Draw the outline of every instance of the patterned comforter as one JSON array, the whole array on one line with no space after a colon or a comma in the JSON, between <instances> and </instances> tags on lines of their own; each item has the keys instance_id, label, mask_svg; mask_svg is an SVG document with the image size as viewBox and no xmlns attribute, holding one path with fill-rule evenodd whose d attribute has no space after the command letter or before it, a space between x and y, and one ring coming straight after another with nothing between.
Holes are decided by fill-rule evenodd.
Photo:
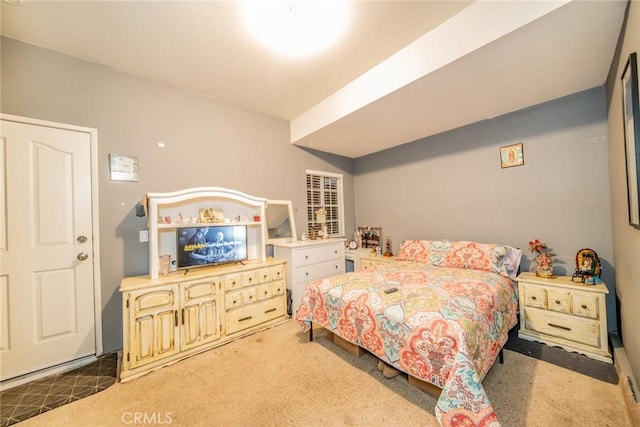
<instances>
[{"instance_id":1,"label":"patterned comforter","mask_svg":"<svg viewBox=\"0 0 640 427\"><path fill-rule=\"evenodd\" d=\"M295 317L300 326L306 331L313 321L347 340L362 347L394 367L419 379L440 386L442 392L435 409L437 419L442 426L461 425L498 426L499 422L481 383L508 337L508 332L517 322L517 297L513 282L509 278L494 272L460 268L441 267L405 261L398 261L370 270L349 273L309 283ZM383 291L395 287L399 290L390 294Z\"/></svg>"}]
</instances>

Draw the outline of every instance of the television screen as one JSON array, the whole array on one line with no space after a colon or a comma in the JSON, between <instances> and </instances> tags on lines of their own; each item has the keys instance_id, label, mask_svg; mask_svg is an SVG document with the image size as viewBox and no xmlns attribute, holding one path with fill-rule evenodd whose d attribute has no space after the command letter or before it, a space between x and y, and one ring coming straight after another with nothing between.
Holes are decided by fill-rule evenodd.
<instances>
[{"instance_id":1,"label":"television screen","mask_svg":"<svg viewBox=\"0 0 640 427\"><path fill-rule=\"evenodd\" d=\"M247 226L233 225L224 226L200 226L177 229L177 256L178 268L185 268L220 264L247 260Z\"/></svg>"}]
</instances>

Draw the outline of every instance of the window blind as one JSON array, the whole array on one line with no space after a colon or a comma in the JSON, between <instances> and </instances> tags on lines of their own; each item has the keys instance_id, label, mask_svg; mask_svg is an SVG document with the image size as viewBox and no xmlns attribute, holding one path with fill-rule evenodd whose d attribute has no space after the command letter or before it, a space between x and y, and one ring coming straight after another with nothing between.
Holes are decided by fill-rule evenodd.
<instances>
[{"instance_id":1,"label":"window blind","mask_svg":"<svg viewBox=\"0 0 640 427\"><path fill-rule=\"evenodd\" d=\"M327 234L331 237L344 237L344 212L343 189L343 175L334 173L306 170L306 177L307 199L307 232L310 237L314 227L317 233L321 228L321 224L316 221L316 211L321 208L324 208L326 212L326 220Z\"/></svg>"}]
</instances>

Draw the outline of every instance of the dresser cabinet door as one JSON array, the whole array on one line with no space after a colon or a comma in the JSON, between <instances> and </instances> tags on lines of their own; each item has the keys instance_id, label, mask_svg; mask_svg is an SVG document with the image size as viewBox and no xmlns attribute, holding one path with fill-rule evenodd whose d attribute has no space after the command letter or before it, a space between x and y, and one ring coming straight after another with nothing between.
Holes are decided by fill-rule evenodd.
<instances>
[{"instance_id":1,"label":"dresser cabinet door","mask_svg":"<svg viewBox=\"0 0 640 427\"><path fill-rule=\"evenodd\" d=\"M132 368L175 354L179 351L178 344L178 292L176 286L168 286L151 291L147 290L131 292L129 296L129 332L130 346L129 363Z\"/></svg>"},{"instance_id":2,"label":"dresser cabinet door","mask_svg":"<svg viewBox=\"0 0 640 427\"><path fill-rule=\"evenodd\" d=\"M221 335L220 318L220 314L218 304L218 294L219 280L214 280L203 283L189 284L185 284L181 286L182 299L181 318L182 329L181 330L181 349L184 350L198 346L219 339Z\"/></svg>"}]
</instances>

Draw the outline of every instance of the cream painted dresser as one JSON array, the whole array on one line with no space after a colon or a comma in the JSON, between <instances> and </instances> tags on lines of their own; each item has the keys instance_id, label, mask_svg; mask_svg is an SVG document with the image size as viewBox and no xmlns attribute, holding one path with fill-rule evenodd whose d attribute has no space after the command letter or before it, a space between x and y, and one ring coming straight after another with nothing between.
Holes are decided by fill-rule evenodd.
<instances>
[{"instance_id":1,"label":"cream painted dresser","mask_svg":"<svg viewBox=\"0 0 640 427\"><path fill-rule=\"evenodd\" d=\"M517 336L527 340L540 342L553 346L558 346L566 350L581 353L591 358L612 364L608 343L605 297L608 291L604 284L589 285L573 282L570 277L561 276L551 279L540 278L533 273L525 272L517 277L520 308L520 328Z\"/></svg>"},{"instance_id":2,"label":"cream painted dresser","mask_svg":"<svg viewBox=\"0 0 640 427\"><path fill-rule=\"evenodd\" d=\"M287 260L287 287L291 292L291 313L294 317L303 296L306 284L310 281L327 277L345 272L345 239L323 239L317 240L298 241L287 243L274 243L274 257Z\"/></svg>"},{"instance_id":3,"label":"cream painted dresser","mask_svg":"<svg viewBox=\"0 0 640 427\"><path fill-rule=\"evenodd\" d=\"M281 322L287 319L286 308L285 260L269 259L265 261L248 261L243 265L229 265L196 269L186 274L179 272L155 279L145 276L123 278L121 285L123 311L123 357L120 381L125 382L156 369L176 362L187 357Z\"/></svg>"}]
</instances>

